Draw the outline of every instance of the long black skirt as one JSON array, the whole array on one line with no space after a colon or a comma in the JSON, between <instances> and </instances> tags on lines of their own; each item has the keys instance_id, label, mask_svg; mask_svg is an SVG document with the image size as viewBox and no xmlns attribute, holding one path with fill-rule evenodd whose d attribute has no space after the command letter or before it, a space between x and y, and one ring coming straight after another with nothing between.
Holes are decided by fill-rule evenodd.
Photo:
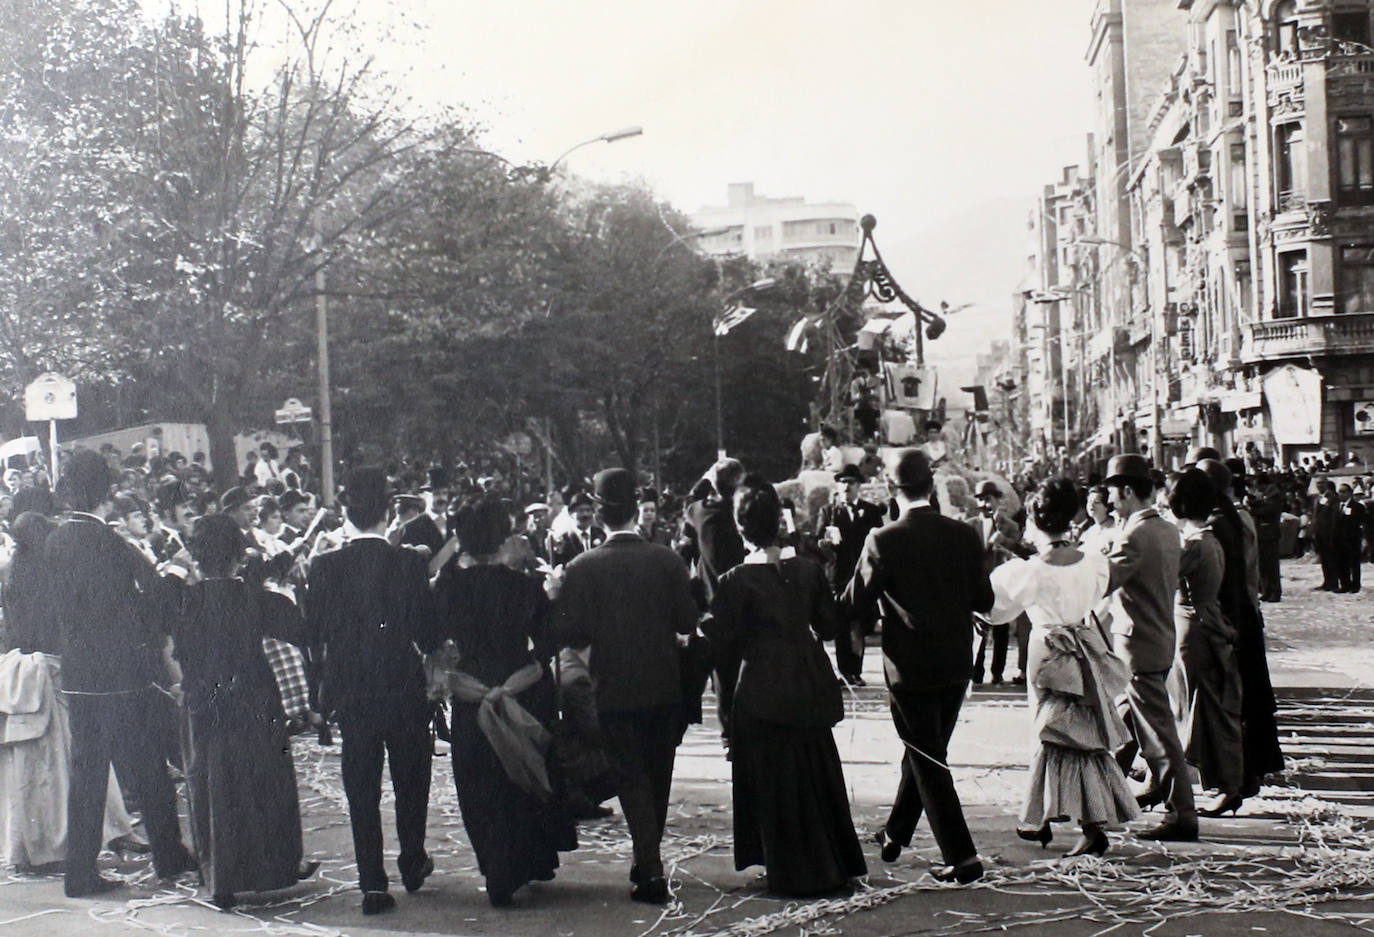
<instances>
[{"instance_id":1,"label":"long black skirt","mask_svg":"<svg viewBox=\"0 0 1374 937\"><path fill-rule=\"evenodd\" d=\"M1248 796L1255 794L1265 775L1283 771L1284 765L1276 721L1276 701L1267 663L1263 619L1256 611L1251 619L1237 632L1236 651L1242 686L1242 732L1244 780L1242 793Z\"/></svg>"},{"instance_id":2,"label":"long black skirt","mask_svg":"<svg viewBox=\"0 0 1374 937\"><path fill-rule=\"evenodd\" d=\"M766 868L769 890L780 895L805 896L825 894L843 888L851 878L866 874L867 867L853 823L839 755L830 728L804 728L764 722L737 713L732 734L735 865L739 871L758 864Z\"/></svg>"},{"instance_id":3,"label":"long black skirt","mask_svg":"<svg viewBox=\"0 0 1374 937\"><path fill-rule=\"evenodd\" d=\"M527 882L551 880L559 864L558 852L576 849L576 824L562 809L556 769L551 762L549 766L556 794L545 803L512 782L476 721L477 706L453 701L452 751L455 786L465 829L490 894L508 896ZM542 697L549 689L542 684L529 692ZM530 703L523 694L520 701L530 709Z\"/></svg>"},{"instance_id":4,"label":"long black skirt","mask_svg":"<svg viewBox=\"0 0 1374 937\"><path fill-rule=\"evenodd\" d=\"M212 895L269 891L291 887L298 882L303 850L297 787L286 723L277 689L274 684L237 694L224 693L212 706L187 711L183 722L183 751L193 840L199 859L202 882Z\"/></svg>"}]
</instances>

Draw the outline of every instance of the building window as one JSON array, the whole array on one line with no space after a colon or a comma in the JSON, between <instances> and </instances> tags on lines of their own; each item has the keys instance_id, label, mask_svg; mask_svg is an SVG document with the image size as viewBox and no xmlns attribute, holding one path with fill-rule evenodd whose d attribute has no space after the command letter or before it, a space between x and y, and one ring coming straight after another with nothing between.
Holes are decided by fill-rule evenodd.
<instances>
[{"instance_id":1,"label":"building window","mask_svg":"<svg viewBox=\"0 0 1374 937\"><path fill-rule=\"evenodd\" d=\"M1286 210L1288 206L1284 204L1286 197L1298 197L1303 194L1306 171L1306 154L1303 127L1302 123L1291 123L1278 126L1276 133L1276 154L1277 162L1276 173L1280 199L1279 210Z\"/></svg>"},{"instance_id":2,"label":"building window","mask_svg":"<svg viewBox=\"0 0 1374 937\"><path fill-rule=\"evenodd\" d=\"M1296 58L1298 53L1298 34L1299 24L1296 9L1296 0L1287 0L1279 4L1275 11L1274 17L1276 40L1276 53L1285 54Z\"/></svg>"},{"instance_id":3,"label":"building window","mask_svg":"<svg viewBox=\"0 0 1374 937\"><path fill-rule=\"evenodd\" d=\"M1276 314L1278 318L1306 317L1307 313L1307 259L1305 251L1294 251L1278 255L1280 288L1279 302Z\"/></svg>"},{"instance_id":4,"label":"building window","mask_svg":"<svg viewBox=\"0 0 1374 937\"><path fill-rule=\"evenodd\" d=\"M1336 151L1336 163L1339 201L1346 204L1374 204L1374 120L1367 116L1361 117L1338 117L1335 121Z\"/></svg>"},{"instance_id":5,"label":"building window","mask_svg":"<svg viewBox=\"0 0 1374 937\"><path fill-rule=\"evenodd\" d=\"M1248 211L1248 183L1246 161L1245 144L1241 143L1230 144L1229 186L1230 208L1233 214L1242 215Z\"/></svg>"},{"instance_id":6,"label":"building window","mask_svg":"<svg viewBox=\"0 0 1374 937\"><path fill-rule=\"evenodd\" d=\"M823 222L825 221L817 223L817 233L823 235L834 235L836 232L836 224L833 222Z\"/></svg>"},{"instance_id":7,"label":"building window","mask_svg":"<svg viewBox=\"0 0 1374 937\"><path fill-rule=\"evenodd\" d=\"M1235 30L1227 31L1226 39L1228 86L1228 95L1233 97L1241 95L1243 85L1242 60Z\"/></svg>"},{"instance_id":8,"label":"building window","mask_svg":"<svg viewBox=\"0 0 1374 937\"><path fill-rule=\"evenodd\" d=\"M1337 310L1344 313L1374 313L1374 245L1355 245L1342 247L1340 253L1340 294Z\"/></svg>"},{"instance_id":9,"label":"building window","mask_svg":"<svg viewBox=\"0 0 1374 937\"><path fill-rule=\"evenodd\" d=\"M756 241L765 240L771 240L773 229L771 225L754 226L754 238Z\"/></svg>"},{"instance_id":10,"label":"building window","mask_svg":"<svg viewBox=\"0 0 1374 937\"><path fill-rule=\"evenodd\" d=\"M1352 42L1367 46L1371 45L1370 19L1367 11L1334 13L1332 17L1332 29L1334 38L1340 41Z\"/></svg>"}]
</instances>

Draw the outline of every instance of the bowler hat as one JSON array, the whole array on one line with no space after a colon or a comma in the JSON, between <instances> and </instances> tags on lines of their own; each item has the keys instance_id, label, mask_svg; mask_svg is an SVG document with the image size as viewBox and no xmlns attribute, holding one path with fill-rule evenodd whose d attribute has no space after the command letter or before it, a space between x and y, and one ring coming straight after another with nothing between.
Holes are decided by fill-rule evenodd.
<instances>
[{"instance_id":1,"label":"bowler hat","mask_svg":"<svg viewBox=\"0 0 1374 937\"><path fill-rule=\"evenodd\" d=\"M852 481L862 483L865 479L863 474L856 464L847 464L838 472L834 476L835 481L845 483Z\"/></svg>"},{"instance_id":2,"label":"bowler hat","mask_svg":"<svg viewBox=\"0 0 1374 937\"><path fill-rule=\"evenodd\" d=\"M633 474L624 468L609 468L598 472L593 479L593 498L598 505L631 506L637 504L637 488Z\"/></svg>"},{"instance_id":3,"label":"bowler hat","mask_svg":"<svg viewBox=\"0 0 1374 937\"><path fill-rule=\"evenodd\" d=\"M1109 460L1104 481L1107 485L1122 481L1138 480L1153 485L1150 466L1145 457L1137 453L1125 453L1113 457Z\"/></svg>"},{"instance_id":4,"label":"bowler hat","mask_svg":"<svg viewBox=\"0 0 1374 937\"><path fill-rule=\"evenodd\" d=\"M1217 459L1206 458L1201 460L1196 464L1196 468L1205 473L1211 481L1218 494L1229 495L1232 484L1232 474L1225 464Z\"/></svg>"},{"instance_id":5,"label":"bowler hat","mask_svg":"<svg viewBox=\"0 0 1374 937\"><path fill-rule=\"evenodd\" d=\"M1185 465L1186 464L1195 464L1206 459L1220 460L1221 456L1218 450L1209 446L1196 446L1190 449Z\"/></svg>"},{"instance_id":6,"label":"bowler hat","mask_svg":"<svg viewBox=\"0 0 1374 937\"><path fill-rule=\"evenodd\" d=\"M993 480L983 480L977 486L975 492L974 499L990 498L999 499L1002 497L1002 493Z\"/></svg>"}]
</instances>

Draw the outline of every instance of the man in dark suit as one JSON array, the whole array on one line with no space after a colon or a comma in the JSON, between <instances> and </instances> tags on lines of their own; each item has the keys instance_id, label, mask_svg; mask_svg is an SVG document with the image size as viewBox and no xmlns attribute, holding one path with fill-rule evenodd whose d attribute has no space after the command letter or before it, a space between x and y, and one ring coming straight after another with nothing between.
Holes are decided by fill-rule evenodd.
<instances>
[{"instance_id":1,"label":"man in dark suit","mask_svg":"<svg viewBox=\"0 0 1374 937\"><path fill-rule=\"evenodd\" d=\"M160 877L172 877L197 866L181 839L174 787L168 772L159 731L161 695L153 682L167 642L155 597L161 592L153 566L105 522L112 509L110 466L97 452L80 449L67 460L58 490L74 509L47 540L44 557L52 578L57 628L61 637L63 691L70 715L71 745L67 807L68 839L64 886L67 897L81 897L120 888L121 882L101 876L97 870L111 762L121 785L137 797L152 846L154 867Z\"/></svg>"},{"instance_id":2,"label":"man in dark suit","mask_svg":"<svg viewBox=\"0 0 1374 937\"><path fill-rule=\"evenodd\" d=\"M1020 542L1020 527L1000 509L1002 493L994 481L984 480L975 488L975 499L979 507L979 514L966 521L978 534L982 545L984 570L990 575L995 568L1016 555L1015 548ZM1002 684L1009 644L1011 624L989 625L981 636L974 660L972 682L978 684L983 683L985 662L989 635L992 639L991 684Z\"/></svg>"},{"instance_id":3,"label":"man in dark suit","mask_svg":"<svg viewBox=\"0 0 1374 937\"><path fill-rule=\"evenodd\" d=\"M550 551L550 565L555 566L565 566L579 555L600 545L606 538L606 531L595 523L596 509L591 497L584 492L579 491L570 498L567 506L575 522L575 528L559 537L554 538Z\"/></svg>"},{"instance_id":4,"label":"man in dark suit","mask_svg":"<svg viewBox=\"0 0 1374 937\"><path fill-rule=\"evenodd\" d=\"M1317 494L1311 527L1313 544L1319 559L1323 578L1316 590L1325 591L1339 591L1339 578L1337 568L1336 530L1340 507L1335 484L1325 477L1319 477L1315 483Z\"/></svg>"},{"instance_id":5,"label":"man in dark suit","mask_svg":"<svg viewBox=\"0 0 1374 937\"><path fill-rule=\"evenodd\" d=\"M406 891L417 891L435 867L424 846L432 754L428 730L430 711L420 653L434 652L440 640L438 620L428 585L427 560L417 551L392 545L386 540L387 480L381 468L365 467L352 472L342 497L349 520L358 532L340 549L315 556L308 577L306 616L312 646L324 656L320 711L336 714L342 737L342 779L348 802L364 914L376 914L394 907L384 866L380 808L382 763L388 762L395 796L399 852L398 865Z\"/></svg>"},{"instance_id":6,"label":"man in dark suit","mask_svg":"<svg viewBox=\"0 0 1374 937\"><path fill-rule=\"evenodd\" d=\"M424 510L425 506L424 500L420 495L410 494L399 494L392 499L397 516L393 526L392 542L402 546L423 547L429 551L428 556L434 556L442 549L445 539L434 519Z\"/></svg>"},{"instance_id":7,"label":"man in dark suit","mask_svg":"<svg viewBox=\"0 0 1374 937\"><path fill-rule=\"evenodd\" d=\"M934 480L928 458L918 449L906 449L897 453L887 472L901 511L899 519L869 534L852 580L842 597L842 607L851 618L879 609L882 620L882 647L893 721L905 747L901 779L889 819L877 836L884 861L894 862L909 842L924 810L946 866L931 873L938 878L968 884L983 874L947 763L947 749L969 682L972 666L973 613L990 611L994 600L977 534L964 522L942 516L930 503Z\"/></svg>"},{"instance_id":8,"label":"man in dark suit","mask_svg":"<svg viewBox=\"0 0 1374 937\"><path fill-rule=\"evenodd\" d=\"M817 528L835 552L831 581L837 596L843 594L852 578L869 531L882 527L885 521L885 509L864 499L860 495L865 478L857 465L848 465L834 476L844 492L836 499L822 506L818 514ZM863 686L862 667L865 634L873 629L871 616L869 620L856 620L836 635L835 652L837 670L847 684Z\"/></svg>"},{"instance_id":9,"label":"man in dark suit","mask_svg":"<svg viewBox=\"0 0 1374 937\"><path fill-rule=\"evenodd\" d=\"M1111 503L1121 521L1121 530L1109 559L1111 568L1108 589L1112 599L1112 629L1115 653L1129 666L1133 677L1119 706L1135 741L1117 754L1124 771L1129 769L1137 747L1149 767L1152 786L1136 798L1145 806L1163 801L1168 809L1164 822L1139 834L1143 839L1189 841L1197 839L1198 825L1189 772L1177 730L1166 682L1176 654L1174 605L1181 551L1178 528L1160 516L1151 504L1154 490L1149 464L1140 454L1123 454L1109 460L1105 482Z\"/></svg>"},{"instance_id":10,"label":"man in dark suit","mask_svg":"<svg viewBox=\"0 0 1374 937\"><path fill-rule=\"evenodd\" d=\"M579 555L568 565L558 600L559 643L570 648L590 648L590 666L605 746L616 777L617 792L633 844L632 899L662 904L669 896L660 849L666 818L676 749L684 729L678 636L694 633L698 618L685 565L669 547L646 542L636 531L636 495L633 476L624 469L607 469L593 479L598 511L610 534L604 545Z\"/></svg>"},{"instance_id":11,"label":"man in dark suit","mask_svg":"<svg viewBox=\"0 0 1374 937\"><path fill-rule=\"evenodd\" d=\"M1334 544L1338 581L1337 592L1358 593L1361 589L1361 568L1366 510L1362 502L1354 496L1353 487L1343 483L1338 489L1339 507L1336 517Z\"/></svg>"}]
</instances>

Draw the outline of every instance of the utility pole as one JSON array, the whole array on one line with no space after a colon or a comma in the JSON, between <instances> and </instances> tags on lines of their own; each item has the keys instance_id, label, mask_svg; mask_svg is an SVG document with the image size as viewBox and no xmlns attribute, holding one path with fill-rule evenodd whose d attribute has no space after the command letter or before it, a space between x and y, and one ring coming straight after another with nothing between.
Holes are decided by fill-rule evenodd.
<instances>
[{"instance_id":1,"label":"utility pole","mask_svg":"<svg viewBox=\"0 0 1374 937\"><path fill-rule=\"evenodd\" d=\"M320 435L320 456L321 500L324 505L332 507L335 497L334 459L332 437L332 418L328 332L328 308L326 292L326 277L323 260L323 243L317 219L316 224L317 246L320 252L320 261L315 272L319 415Z\"/></svg>"}]
</instances>

